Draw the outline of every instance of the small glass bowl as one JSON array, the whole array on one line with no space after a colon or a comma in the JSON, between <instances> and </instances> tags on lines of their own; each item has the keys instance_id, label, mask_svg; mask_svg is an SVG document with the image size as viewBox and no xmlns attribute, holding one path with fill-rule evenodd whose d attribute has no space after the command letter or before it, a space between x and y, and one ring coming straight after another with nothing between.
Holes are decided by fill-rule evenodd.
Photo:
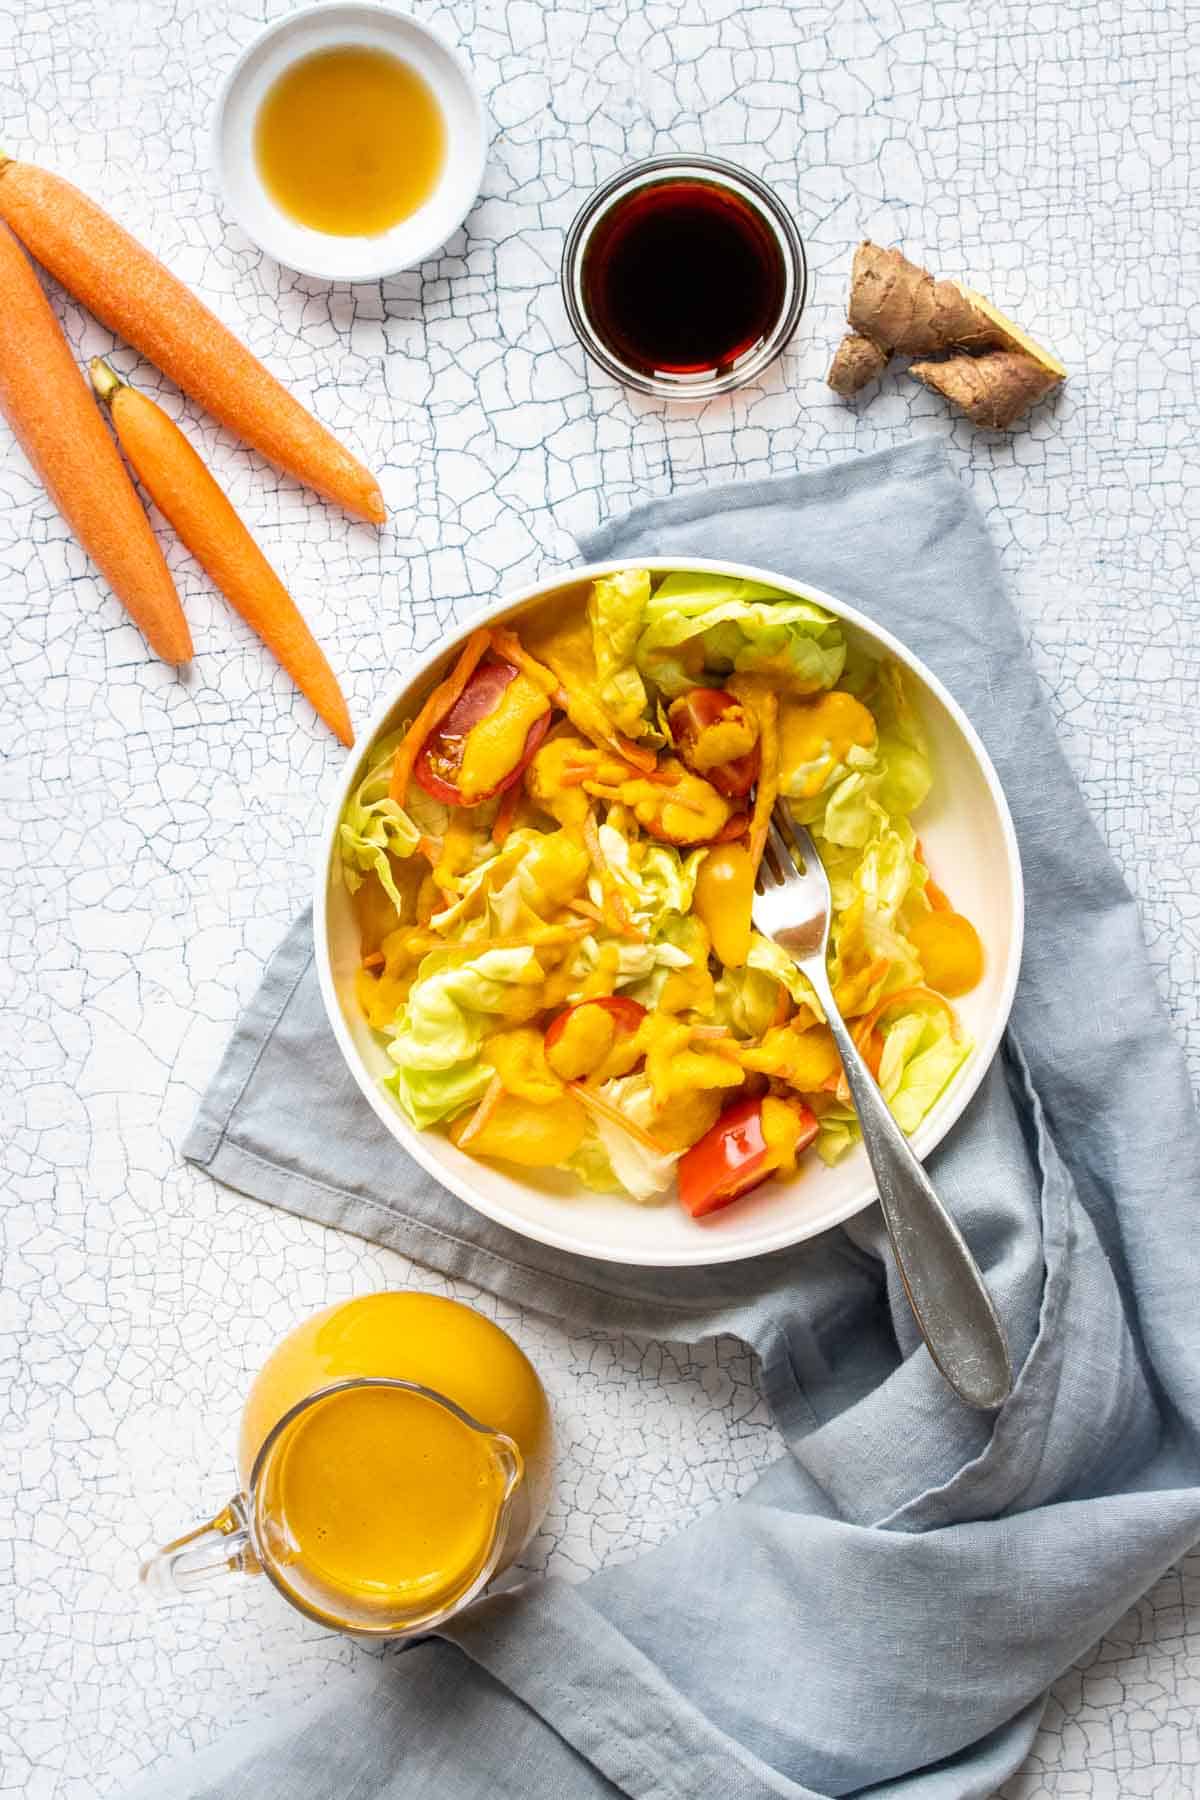
<instances>
[{"instance_id":1,"label":"small glass bowl","mask_svg":"<svg viewBox=\"0 0 1200 1800\"><path fill-rule=\"evenodd\" d=\"M649 158L619 172L590 196L575 218L566 238L561 275L565 303L573 331L592 360L622 383L648 395L675 400L704 400L734 390L759 375L781 352L795 331L807 299L808 273L804 245L795 224L774 193L754 175L732 163L714 157L671 155ZM604 216L640 188L676 179L696 181L729 191L747 205L777 241L784 274L784 289L778 317L761 338L731 362L696 373L648 372L626 362L597 330L586 307L583 283L584 262L591 237Z\"/></svg>"}]
</instances>

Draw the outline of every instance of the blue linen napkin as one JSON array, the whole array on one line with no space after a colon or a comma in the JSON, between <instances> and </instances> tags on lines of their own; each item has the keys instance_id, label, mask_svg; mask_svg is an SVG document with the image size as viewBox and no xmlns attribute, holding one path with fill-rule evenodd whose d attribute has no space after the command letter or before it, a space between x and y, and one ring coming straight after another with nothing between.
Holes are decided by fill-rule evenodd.
<instances>
[{"instance_id":1,"label":"blue linen napkin","mask_svg":"<svg viewBox=\"0 0 1200 1800\"><path fill-rule=\"evenodd\" d=\"M240 1191L389 1244L533 1307L577 1319L684 1339L733 1330L761 1354L766 1391L790 1450L748 1493L642 1559L572 1586L542 1580L482 1600L442 1635L139 1790L146 1800L280 1800L301 1791L314 1800L636 1797L640 1800L811 1800L849 1794L932 1800L989 1795L1028 1752L1047 1686L1200 1535L1200 1333L1189 1263L1200 1178L1200 1138L1185 1070L1157 998L1133 906L1067 770L982 522L940 447L925 442L809 474L652 502L583 543L587 557L711 556L773 567L846 598L911 644L961 701L994 757L1013 810L1024 862L1028 915L1024 965L1005 1050L929 1167L987 1273L1021 1373L1011 1399L993 1420L969 1411L948 1392L919 1342L874 1210L802 1248L712 1270L658 1272L585 1262L516 1238L451 1198L397 1150L342 1069L317 994L307 917L295 923L236 1033L183 1152Z\"/></svg>"}]
</instances>

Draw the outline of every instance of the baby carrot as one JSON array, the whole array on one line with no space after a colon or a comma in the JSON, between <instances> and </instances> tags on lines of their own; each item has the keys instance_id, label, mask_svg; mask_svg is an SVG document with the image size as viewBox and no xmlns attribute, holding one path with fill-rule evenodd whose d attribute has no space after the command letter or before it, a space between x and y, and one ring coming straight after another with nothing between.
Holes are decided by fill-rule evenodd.
<instances>
[{"instance_id":1,"label":"baby carrot","mask_svg":"<svg viewBox=\"0 0 1200 1800\"><path fill-rule=\"evenodd\" d=\"M31 265L10 232L0 224L0 406L37 475L80 542L158 655L172 664L186 663L192 654L191 639L175 587L147 517L109 433L97 413L77 363Z\"/></svg>"},{"instance_id":2,"label":"baby carrot","mask_svg":"<svg viewBox=\"0 0 1200 1800\"><path fill-rule=\"evenodd\" d=\"M335 677L288 592L251 537L231 503L180 430L152 400L120 380L104 359L96 358L89 364L94 388L111 413L119 441L142 484L194 557L281 663L324 720L347 747L353 742L353 731L346 704Z\"/></svg>"},{"instance_id":3,"label":"baby carrot","mask_svg":"<svg viewBox=\"0 0 1200 1800\"><path fill-rule=\"evenodd\" d=\"M376 524L385 520L384 503L375 479L267 370L207 308L145 248L90 199L60 176L0 154L0 213L36 259L101 321L144 355L209 412L259 452L326 497Z\"/></svg>"}]
</instances>

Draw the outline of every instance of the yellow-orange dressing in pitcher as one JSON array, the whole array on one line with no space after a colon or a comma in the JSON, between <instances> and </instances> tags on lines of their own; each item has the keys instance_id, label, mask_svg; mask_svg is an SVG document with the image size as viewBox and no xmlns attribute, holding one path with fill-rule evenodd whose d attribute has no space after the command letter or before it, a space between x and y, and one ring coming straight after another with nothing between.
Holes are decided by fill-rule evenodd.
<instances>
[{"instance_id":1,"label":"yellow-orange dressing in pitcher","mask_svg":"<svg viewBox=\"0 0 1200 1800\"><path fill-rule=\"evenodd\" d=\"M474 1584L495 1549L497 1523L512 1483L510 1468L494 1454L493 1440L437 1401L410 1390L366 1385L337 1392L304 1410L283 1430L257 1489L263 1545L286 1592L295 1580L300 1599L336 1620L360 1618L374 1611L424 1610L452 1604ZM545 1510L550 1475L551 1431L547 1401L535 1372L515 1343L487 1318L454 1302L416 1293L380 1293L331 1307L297 1327L274 1351L252 1386L242 1417L238 1471L248 1487L257 1452L279 1420L295 1405L334 1383L375 1378L406 1381L427 1389L517 1446L521 1467L495 1568L503 1568L518 1554Z\"/></svg>"}]
</instances>

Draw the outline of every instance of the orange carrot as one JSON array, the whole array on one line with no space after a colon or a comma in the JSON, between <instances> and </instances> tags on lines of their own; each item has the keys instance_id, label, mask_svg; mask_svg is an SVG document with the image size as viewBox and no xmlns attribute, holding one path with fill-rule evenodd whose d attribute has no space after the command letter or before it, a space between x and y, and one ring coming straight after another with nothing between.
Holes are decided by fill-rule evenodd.
<instances>
[{"instance_id":1,"label":"orange carrot","mask_svg":"<svg viewBox=\"0 0 1200 1800\"><path fill-rule=\"evenodd\" d=\"M269 459L329 499L376 524L385 521L384 504L375 478L286 390L212 312L107 213L63 178L35 166L0 156L0 214L41 264L100 320L138 350L226 426Z\"/></svg>"},{"instance_id":2,"label":"orange carrot","mask_svg":"<svg viewBox=\"0 0 1200 1800\"><path fill-rule=\"evenodd\" d=\"M762 695L760 704L756 710L760 733L760 767L756 787L749 841L749 854L753 868L757 871L764 851L771 812L778 794L779 775L778 726L778 702L775 694L768 691Z\"/></svg>"},{"instance_id":3,"label":"orange carrot","mask_svg":"<svg viewBox=\"0 0 1200 1800\"><path fill-rule=\"evenodd\" d=\"M498 1074L493 1074L481 1099L457 1141L457 1148L464 1149L480 1134L497 1107L505 1091L502 1080Z\"/></svg>"},{"instance_id":4,"label":"orange carrot","mask_svg":"<svg viewBox=\"0 0 1200 1800\"><path fill-rule=\"evenodd\" d=\"M623 1129L637 1142L652 1153L659 1155L667 1154L663 1145L633 1121L615 1105L597 1093L583 1082L576 1080L567 1084L586 1109L606 1121Z\"/></svg>"},{"instance_id":5,"label":"orange carrot","mask_svg":"<svg viewBox=\"0 0 1200 1800\"><path fill-rule=\"evenodd\" d=\"M180 430L152 400L119 379L104 359L94 358L90 365L93 387L110 412L120 442L141 483L197 561L281 663L323 719L347 747L353 743L353 730L346 704L334 674L286 589L255 543L231 503Z\"/></svg>"},{"instance_id":6,"label":"orange carrot","mask_svg":"<svg viewBox=\"0 0 1200 1800\"><path fill-rule=\"evenodd\" d=\"M406 803L408 786L414 764L428 736L447 715L463 692L470 677L489 646L489 634L484 628L471 633L450 675L434 689L423 705L395 751L389 789L390 798L402 806Z\"/></svg>"},{"instance_id":7,"label":"orange carrot","mask_svg":"<svg viewBox=\"0 0 1200 1800\"><path fill-rule=\"evenodd\" d=\"M920 1002L931 1003L945 1012L950 1022L954 1037L958 1036L959 1028L956 1014L946 999L935 991L922 985L915 985L903 988L883 997L863 1020L856 1023L854 1031L855 1039L861 1049L884 1012L896 1004Z\"/></svg>"},{"instance_id":8,"label":"orange carrot","mask_svg":"<svg viewBox=\"0 0 1200 1800\"><path fill-rule=\"evenodd\" d=\"M176 590L147 517L33 269L10 232L0 224L0 406L31 464L68 524L158 655L172 664L185 663L192 655L191 639Z\"/></svg>"},{"instance_id":9,"label":"orange carrot","mask_svg":"<svg viewBox=\"0 0 1200 1800\"><path fill-rule=\"evenodd\" d=\"M516 782L503 792L501 797L491 831L491 839L498 848L502 848L512 828L517 811L523 797L523 791L520 782Z\"/></svg>"},{"instance_id":10,"label":"orange carrot","mask_svg":"<svg viewBox=\"0 0 1200 1800\"><path fill-rule=\"evenodd\" d=\"M933 911L952 911L949 899L935 881L928 866L921 841L917 839L915 845L916 860L925 867L927 876L924 893Z\"/></svg>"}]
</instances>

